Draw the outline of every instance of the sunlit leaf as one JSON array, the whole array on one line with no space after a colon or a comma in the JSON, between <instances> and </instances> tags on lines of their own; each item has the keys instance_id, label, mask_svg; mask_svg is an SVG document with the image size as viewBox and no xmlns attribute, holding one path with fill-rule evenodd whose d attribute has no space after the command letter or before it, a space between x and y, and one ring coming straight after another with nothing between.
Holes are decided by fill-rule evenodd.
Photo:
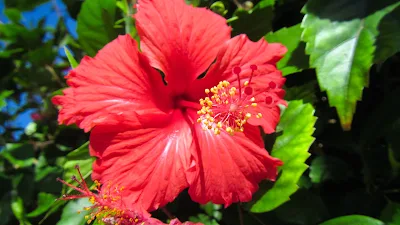
<instances>
[{"instance_id":1,"label":"sunlit leaf","mask_svg":"<svg viewBox=\"0 0 400 225\"><path fill-rule=\"evenodd\" d=\"M268 42L273 43L280 43L286 46L288 50L284 57L277 63L277 67L281 70L283 75L286 75L302 71L304 69L309 68L308 57L305 53L305 43L301 41L302 28L300 27L300 23L296 25L288 28L283 28L275 32L268 33L265 37Z\"/></svg>"},{"instance_id":2,"label":"sunlit leaf","mask_svg":"<svg viewBox=\"0 0 400 225\"><path fill-rule=\"evenodd\" d=\"M85 207L88 207L92 204L85 198L76 200L72 201L69 201L64 208L62 212L61 218L56 225L82 225L86 224L86 220L84 216L88 214L88 212L82 209ZM77 212L80 211L80 213Z\"/></svg>"},{"instance_id":3,"label":"sunlit leaf","mask_svg":"<svg viewBox=\"0 0 400 225\"><path fill-rule=\"evenodd\" d=\"M81 10L78 16L77 23L77 27L78 39L83 49L88 55L93 56L97 53L97 51L112 40L116 38L118 34L113 27L115 19L116 11L116 0L93 0L89 1L84 1L82 5Z\"/></svg>"},{"instance_id":4,"label":"sunlit leaf","mask_svg":"<svg viewBox=\"0 0 400 225\"><path fill-rule=\"evenodd\" d=\"M310 56L310 65L316 69L319 83L321 90L327 92L330 105L336 107L343 129L347 130L351 129L352 120L355 112L357 101L361 100L363 88L368 85L369 79L369 70L373 62L373 55L375 50L374 43L378 32L377 27L381 19L388 13L394 9L399 2L387 6L383 1L342 0L329 2L329 4L322 0L310 0L303 9L305 15L302 25L304 29L303 34L303 38L307 43L306 51ZM371 8L377 10L372 12Z\"/></svg>"},{"instance_id":5,"label":"sunlit leaf","mask_svg":"<svg viewBox=\"0 0 400 225\"><path fill-rule=\"evenodd\" d=\"M42 192L38 194L38 207L33 211L27 214L27 217L35 217L40 215L47 211L49 209L56 199L56 198L53 194L45 193Z\"/></svg>"},{"instance_id":6,"label":"sunlit leaf","mask_svg":"<svg viewBox=\"0 0 400 225\"><path fill-rule=\"evenodd\" d=\"M90 186L90 176L92 172L92 164L94 160L89 154L89 150L88 149L89 144L88 142L86 143L75 150L71 152L67 155L67 160L63 167L64 169L64 175L63 177L65 181L69 183L73 183L74 182L71 178L72 176L76 176L77 172L76 166L78 165L80 169L80 171L82 175L85 179L89 178L87 182ZM71 191L69 187L67 193Z\"/></svg>"},{"instance_id":7,"label":"sunlit leaf","mask_svg":"<svg viewBox=\"0 0 400 225\"><path fill-rule=\"evenodd\" d=\"M79 64L75 59L72 54L65 45L64 49L65 53L72 68L76 68Z\"/></svg>"},{"instance_id":8,"label":"sunlit leaf","mask_svg":"<svg viewBox=\"0 0 400 225\"><path fill-rule=\"evenodd\" d=\"M271 155L282 160L284 164L280 169L280 175L277 180L273 185L273 187L269 190L251 206L251 212L266 212L274 209L290 199L289 197L298 189L297 183L301 176L308 166L304 163L310 154L308 152L310 146L314 140L312 136L316 119L313 107L309 104L303 104L302 101L291 101L282 116L277 129L278 132L283 131L282 135L278 137L272 150Z\"/></svg>"}]
</instances>

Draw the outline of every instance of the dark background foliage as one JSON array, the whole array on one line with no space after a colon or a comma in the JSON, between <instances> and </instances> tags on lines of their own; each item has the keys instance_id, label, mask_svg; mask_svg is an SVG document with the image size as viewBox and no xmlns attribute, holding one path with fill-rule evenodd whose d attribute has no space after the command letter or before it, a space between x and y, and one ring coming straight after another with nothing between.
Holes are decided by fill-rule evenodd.
<instances>
[{"instance_id":1,"label":"dark background foliage","mask_svg":"<svg viewBox=\"0 0 400 225\"><path fill-rule=\"evenodd\" d=\"M270 42L281 42L289 48L288 54L278 65L287 79L286 98L290 103L283 116L276 134L265 136L267 149L286 163L276 184L262 183L252 202L233 205L227 208L215 204L199 205L191 201L186 191L165 208L181 220L199 221L205 224L222 225L250 224L271 225L400 224L400 102L398 98L400 94L400 4L395 0L289 0L231 1L193 0L187 2L196 6L207 7L227 18L234 35L245 33L254 41L264 37ZM50 101L51 97L60 93L66 86L64 75L85 55L94 56L97 51L119 34L129 33L138 40L132 17L134 0L65 0L61 1L31 0L5 0L0 27L0 225L25 224L77 225L85 223L84 213L77 214L88 202L84 200L65 202L55 199L72 191L55 181L58 176L68 181L75 172L74 166L78 163L89 184L92 158L87 153L88 135L75 126L58 126L57 111ZM24 12L36 11L44 4L52 4L53 18L58 18L56 24L49 26L43 18L33 25L27 24ZM167 221L167 216L161 210L152 213L156 217ZM68 20L77 20L77 31L69 27Z\"/></svg>"}]
</instances>

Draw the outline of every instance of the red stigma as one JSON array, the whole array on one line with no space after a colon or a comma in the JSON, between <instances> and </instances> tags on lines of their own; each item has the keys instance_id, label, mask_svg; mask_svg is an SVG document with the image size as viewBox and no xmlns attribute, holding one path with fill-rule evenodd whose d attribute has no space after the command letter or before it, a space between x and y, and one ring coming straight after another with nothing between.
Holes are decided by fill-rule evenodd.
<instances>
[{"instance_id":1,"label":"red stigma","mask_svg":"<svg viewBox=\"0 0 400 225\"><path fill-rule=\"evenodd\" d=\"M247 95L252 95L253 91L253 88L249 87L247 87L244 89L244 93Z\"/></svg>"},{"instance_id":2,"label":"red stigma","mask_svg":"<svg viewBox=\"0 0 400 225\"><path fill-rule=\"evenodd\" d=\"M267 96L265 99L265 103L267 104L271 104L273 101L272 97L271 96Z\"/></svg>"},{"instance_id":3,"label":"red stigma","mask_svg":"<svg viewBox=\"0 0 400 225\"><path fill-rule=\"evenodd\" d=\"M241 68L239 67L234 67L233 69L233 73L237 75L239 75L241 71Z\"/></svg>"}]
</instances>

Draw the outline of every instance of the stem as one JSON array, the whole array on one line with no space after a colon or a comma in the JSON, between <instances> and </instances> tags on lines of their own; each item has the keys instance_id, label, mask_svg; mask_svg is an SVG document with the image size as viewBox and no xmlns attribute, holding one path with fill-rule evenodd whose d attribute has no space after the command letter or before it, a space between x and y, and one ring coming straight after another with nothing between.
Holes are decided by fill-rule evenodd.
<instances>
[{"instance_id":1,"label":"stem","mask_svg":"<svg viewBox=\"0 0 400 225\"><path fill-rule=\"evenodd\" d=\"M227 23L230 23L239 19L239 17L235 16L233 17L232 17L226 20Z\"/></svg>"},{"instance_id":2,"label":"stem","mask_svg":"<svg viewBox=\"0 0 400 225\"><path fill-rule=\"evenodd\" d=\"M165 208L167 207L162 207L161 210L166 214L169 219L174 219L175 217Z\"/></svg>"},{"instance_id":3,"label":"stem","mask_svg":"<svg viewBox=\"0 0 400 225\"><path fill-rule=\"evenodd\" d=\"M244 225L243 217L243 213L239 204L238 203L237 208L238 208L239 220L240 225Z\"/></svg>"}]
</instances>

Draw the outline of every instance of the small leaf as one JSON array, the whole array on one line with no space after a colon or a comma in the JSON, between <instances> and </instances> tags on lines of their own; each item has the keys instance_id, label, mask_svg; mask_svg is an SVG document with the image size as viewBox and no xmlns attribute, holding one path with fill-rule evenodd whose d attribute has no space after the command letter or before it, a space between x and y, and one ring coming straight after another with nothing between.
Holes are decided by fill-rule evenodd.
<instances>
[{"instance_id":1,"label":"small leaf","mask_svg":"<svg viewBox=\"0 0 400 225\"><path fill-rule=\"evenodd\" d=\"M4 90L0 92L0 110L7 105L6 98L10 96L15 92L11 90Z\"/></svg>"},{"instance_id":2,"label":"small leaf","mask_svg":"<svg viewBox=\"0 0 400 225\"><path fill-rule=\"evenodd\" d=\"M361 100L363 88L368 86L369 78L369 70L373 63L373 55L375 50L374 43L378 32L377 27L383 16L391 11L400 3L398 2L388 6L378 1L342 0L332 1L328 4L323 0L309 0L302 11L306 14L302 22L303 32L303 40L307 41L306 51L310 56L310 65L316 69L318 79L321 90L327 92L330 105L336 107L343 130L350 130L354 113L356 108L356 102ZM372 8L378 10L373 12L367 10Z\"/></svg>"},{"instance_id":3,"label":"small leaf","mask_svg":"<svg viewBox=\"0 0 400 225\"><path fill-rule=\"evenodd\" d=\"M238 18L230 23L233 29L231 34L234 36L243 33L247 35L252 41L257 41L265 35L272 30L272 22L273 14L274 0L262 0L252 9L249 10L239 9L233 14Z\"/></svg>"},{"instance_id":4,"label":"small leaf","mask_svg":"<svg viewBox=\"0 0 400 225\"><path fill-rule=\"evenodd\" d=\"M6 8L4 11L4 13L12 22L17 23L21 20L21 12L16 8Z\"/></svg>"},{"instance_id":5,"label":"small leaf","mask_svg":"<svg viewBox=\"0 0 400 225\"><path fill-rule=\"evenodd\" d=\"M316 117L314 117L314 108L309 104L303 104L302 101L291 101L285 110L278 125L277 132L283 131L283 134L277 138L272 150L271 155L278 158L284 162L283 166L279 168L280 170L280 176L274 184L272 188L269 190L259 199L252 205L250 211L259 213L273 210L285 202L289 200L289 198L298 188L297 182L298 182L303 172L306 170L307 166L305 162L309 155L308 150L314 140L312 136L314 130L314 125L316 121Z\"/></svg>"},{"instance_id":6,"label":"small leaf","mask_svg":"<svg viewBox=\"0 0 400 225\"><path fill-rule=\"evenodd\" d=\"M81 7L81 10L78 16L77 23L77 27L78 39L84 51L90 56L94 56L101 48L112 40L116 38L118 34L113 27L115 21L116 5L116 0L91 0L89 1L84 1Z\"/></svg>"},{"instance_id":7,"label":"small leaf","mask_svg":"<svg viewBox=\"0 0 400 225\"><path fill-rule=\"evenodd\" d=\"M56 225L82 225L86 224L85 215L87 215L89 211L84 211L83 208L91 206L91 203L86 198L82 198L82 199L75 200L73 201L69 201L64 208L62 212L61 218ZM80 213L77 212L79 211Z\"/></svg>"},{"instance_id":8,"label":"small leaf","mask_svg":"<svg viewBox=\"0 0 400 225\"><path fill-rule=\"evenodd\" d=\"M80 171L85 180L86 179L89 178L87 181L88 185L90 186L91 181L89 177L91 177L90 176L92 172L92 164L94 160L89 154L88 145L89 147L89 142L86 142L86 143L71 152L66 156L67 160L63 167L64 169L64 173L63 178L67 183L71 183L74 181L70 178L73 176L77 174L76 165L80 166ZM68 187L67 193L69 193L73 189L69 188Z\"/></svg>"},{"instance_id":9,"label":"small leaf","mask_svg":"<svg viewBox=\"0 0 400 225\"><path fill-rule=\"evenodd\" d=\"M318 225L386 225L381 221L367 216L359 215L350 215L348 216L344 216L335 218L320 224Z\"/></svg>"},{"instance_id":10,"label":"small leaf","mask_svg":"<svg viewBox=\"0 0 400 225\"><path fill-rule=\"evenodd\" d=\"M305 43L301 41L302 27L301 29L300 23L296 25L288 28L283 28L275 32L268 33L265 37L268 42L273 43L280 43L286 46L288 50L284 57L277 63L277 67L281 70L283 75L286 75L302 71L304 69L309 68L309 57L305 53Z\"/></svg>"},{"instance_id":11,"label":"small leaf","mask_svg":"<svg viewBox=\"0 0 400 225\"><path fill-rule=\"evenodd\" d=\"M25 215L25 211L23 202L22 198L18 196L14 196L11 203L11 208L15 216L18 220L20 223L20 225L31 225L31 223L26 219Z\"/></svg>"},{"instance_id":12,"label":"small leaf","mask_svg":"<svg viewBox=\"0 0 400 225\"><path fill-rule=\"evenodd\" d=\"M76 68L79 64L75 59L71 53L66 46L64 46L64 50L70 64L72 68Z\"/></svg>"},{"instance_id":13,"label":"small leaf","mask_svg":"<svg viewBox=\"0 0 400 225\"><path fill-rule=\"evenodd\" d=\"M27 214L27 217L35 217L42 214L48 210L52 205L56 199L56 197L52 194L42 192L38 194L38 207L33 211Z\"/></svg>"}]
</instances>

